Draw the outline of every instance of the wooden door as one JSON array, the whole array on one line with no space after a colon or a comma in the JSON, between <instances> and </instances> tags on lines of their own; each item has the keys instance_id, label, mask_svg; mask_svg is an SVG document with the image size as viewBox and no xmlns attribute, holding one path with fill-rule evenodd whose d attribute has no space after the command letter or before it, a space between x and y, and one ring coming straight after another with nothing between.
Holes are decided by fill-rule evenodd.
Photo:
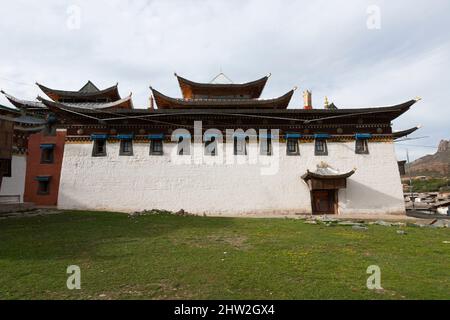
<instances>
[{"instance_id":1,"label":"wooden door","mask_svg":"<svg viewBox=\"0 0 450 320\"><path fill-rule=\"evenodd\" d=\"M336 195L337 197L336 190L311 190L312 206L312 213L321 215L326 214L336 214L336 206L337 202Z\"/></svg>"}]
</instances>

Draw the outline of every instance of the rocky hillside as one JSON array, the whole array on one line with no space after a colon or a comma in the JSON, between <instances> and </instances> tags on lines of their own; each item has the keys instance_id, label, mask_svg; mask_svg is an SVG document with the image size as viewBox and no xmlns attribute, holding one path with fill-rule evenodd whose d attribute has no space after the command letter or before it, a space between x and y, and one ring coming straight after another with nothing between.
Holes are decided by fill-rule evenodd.
<instances>
[{"instance_id":1,"label":"rocky hillside","mask_svg":"<svg viewBox=\"0 0 450 320\"><path fill-rule=\"evenodd\" d=\"M411 163L411 174L414 176L421 175L439 177L450 176L450 140L441 140L439 145L438 150L435 154L431 155L427 155L418 159Z\"/></svg>"}]
</instances>

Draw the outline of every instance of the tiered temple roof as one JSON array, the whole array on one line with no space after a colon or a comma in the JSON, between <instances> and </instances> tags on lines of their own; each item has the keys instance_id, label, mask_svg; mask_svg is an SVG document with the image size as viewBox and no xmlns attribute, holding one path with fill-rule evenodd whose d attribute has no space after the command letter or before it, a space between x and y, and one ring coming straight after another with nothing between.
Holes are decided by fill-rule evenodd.
<instances>
[{"instance_id":1,"label":"tiered temple roof","mask_svg":"<svg viewBox=\"0 0 450 320\"><path fill-rule=\"evenodd\" d=\"M51 99L56 102L84 103L87 102L109 102L116 101L121 99L120 95L118 91L118 84L102 90L100 90L89 80L80 90L76 91L69 91L53 89L47 87L38 83L36 83L41 90Z\"/></svg>"},{"instance_id":2,"label":"tiered temple roof","mask_svg":"<svg viewBox=\"0 0 450 320\"><path fill-rule=\"evenodd\" d=\"M55 90L39 85L51 99L39 97L37 102L18 99L3 92L11 103L29 115L35 115L42 111L56 115L60 127L68 128L72 134L75 127L86 126L92 130L92 125L99 125L106 130L111 126L119 127L134 132L157 130L168 133L177 128L190 128L194 121L203 120L205 129L209 127L221 130L238 126L243 129L254 128L280 129L282 133L296 132L305 137L313 137L317 133L325 133L334 137L351 137L358 133L366 133L376 137L386 136L390 139L397 139L416 131L417 127L397 132L392 132L391 121L407 111L419 99L414 99L391 106L362 108L337 108L309 109L287 108L295 90L292 90L277 98L269 99L259 99L260 94L269 76L243 84L224 83L204 84L193 82L177 76L184 98L175 98L169 97L151 87L158 109L134 109L130 95L121 99L115 86L100 91L91 81L78 91ZM236 92L245 93L253 98L235 97ZM206 93L209 98L198 98Z\"/></svg>"},{"instance_id":3,"label":"tiered temple roof","mask_svg":"<svg viewBox=\"0 0 450 320\"><path fill-rule=\"evenodd\" d=\"M294 89L279 97L270 99L259 99L262 92L270 75L261 78L251 82L237 84L233 83L200 83L188 80L175 74L179 83L183 98L174 98L166 95L151 87L158 109L237 109L286 109L294 92Z\"/></svg>"},{"instance_id":4,"label":"tiered temple roof","mask_svg":"<svg viewBox=\"0 0 450 320\"><path fill-rule=\"evenodd\" d=\"M282 96L271 99L254 99L232 98L205 98L187 99L173 98L165 95L155 89L151 88L157 105L159 109L177 109L204 108L208 109L217 108L227 109L240 108L246 108L250 109L254 108L277 109L286 109L295 90L291 90Z\"/></svg>"},{"instance_id":5,"label":"tiered temple roof","mask_svg":"<svg viewBox=\"0 0 450 320\"><path fill-rule=\"evenodd\" d=\"M62 107L74 107L84 109L133 109L131 94L124 98L120 97L117 84L106 89L100 90L89 80L80 90L76 91L54 90L37 83L38 87L52 100L47 100L39 96L36 99L40 101L34 101L19 99L3 91L1 91L10 102L17 108L31 114L43 116L47 114L48 110L48 104L53 103Z\"/></svg>"},{"instance_id":6,"label":"tiered temple roof","mask_svg":"<svg viewBox=\"0 0 450 320\"><path fill-rule=\"evenodd\" d=\"M232 83L228 84L222 83L198 83L179 76L175 74L178 80L179 85L184 99L255 99L259 98L265 86L270 74L257 80L245 83L236 84Z\"/></svg>"}]
</instances>

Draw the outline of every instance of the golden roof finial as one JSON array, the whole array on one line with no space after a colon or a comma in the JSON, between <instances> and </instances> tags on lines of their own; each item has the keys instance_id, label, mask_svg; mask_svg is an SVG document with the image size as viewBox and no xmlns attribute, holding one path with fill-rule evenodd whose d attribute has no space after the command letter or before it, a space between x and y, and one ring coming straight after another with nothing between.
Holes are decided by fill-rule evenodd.
<instances>
[{"instance_id":1,"label":"golden roof finial","mask_svg":"<svg viewBox=\"0 0 450 320\"><path fill-rule=\"evenodd\" d=\"M325 100L324 104L325 108L328 108L329 104L327 96L325 96Z\"/></svg>"}]
</instances>

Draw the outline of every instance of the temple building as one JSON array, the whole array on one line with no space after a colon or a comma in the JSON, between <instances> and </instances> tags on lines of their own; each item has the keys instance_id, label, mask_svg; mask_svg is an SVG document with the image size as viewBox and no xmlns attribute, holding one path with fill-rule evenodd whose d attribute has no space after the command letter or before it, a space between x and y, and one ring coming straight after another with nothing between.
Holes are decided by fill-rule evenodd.
<instances>
[{"instance_id":1,"label":"temple building","mask_svg":"<svg viewBox=\"0 0 450 320\"><path fill-rule=\"evenodd\" d=\"M134 108L130 96L122 100L116 86L101 91L89 81L79 92L56 90L37 84L48 98L38 97L38 101L24 101L5 94L9 101L24 113L44 117L46 121L45 130L28 138L24 200L43 205L55 205L63 209L86 209L120 211L134 211L147 209L184 210L191 213L212 215L335 214L341 215L358 214L405 214L403 194L393 141L415 131L417 127L393 133L391 122L408 110L419 99L414 99L395 105L382 107L342 108L328 102L318 108L313 105L311 91L304 91L304 106L288 108L296 88L283 92L275 98L260 99L270 75L250 82L237 84L230 81L195 82L175 74L181 91L181 97L171 97L151 87L150 107L146 108Z\"/></svg>"},{"instance_id":2,"label":"temple building","mask_svg":"<svg viewBox=\"0 0 450 320\"><path fill-rule=\"evenodd\" d=\"M3 184L0 190L0 197L9 198L18 196L21 201L46 206L57 206L61 166L63 157L66 131L64 127L64 119L59 120L41 100L46 100L38 95L37 101L19 99L5 92L1 91L7 99L16 109L3 109L4 114L10 116L3 121L14 127L13 134L14 139L9 139L11 154L8 164L10 169L3 177ZM63 103L68 107L75 107L81 109L97 109L101 110L118 109L133 109L131 94L125 98L120 97L117 84L103 90L98 89L92 82L88 81L79 91L68 91L52 89L37 83L37 86L51 99L46 102Z\"/></svg>"}]
</instances>

